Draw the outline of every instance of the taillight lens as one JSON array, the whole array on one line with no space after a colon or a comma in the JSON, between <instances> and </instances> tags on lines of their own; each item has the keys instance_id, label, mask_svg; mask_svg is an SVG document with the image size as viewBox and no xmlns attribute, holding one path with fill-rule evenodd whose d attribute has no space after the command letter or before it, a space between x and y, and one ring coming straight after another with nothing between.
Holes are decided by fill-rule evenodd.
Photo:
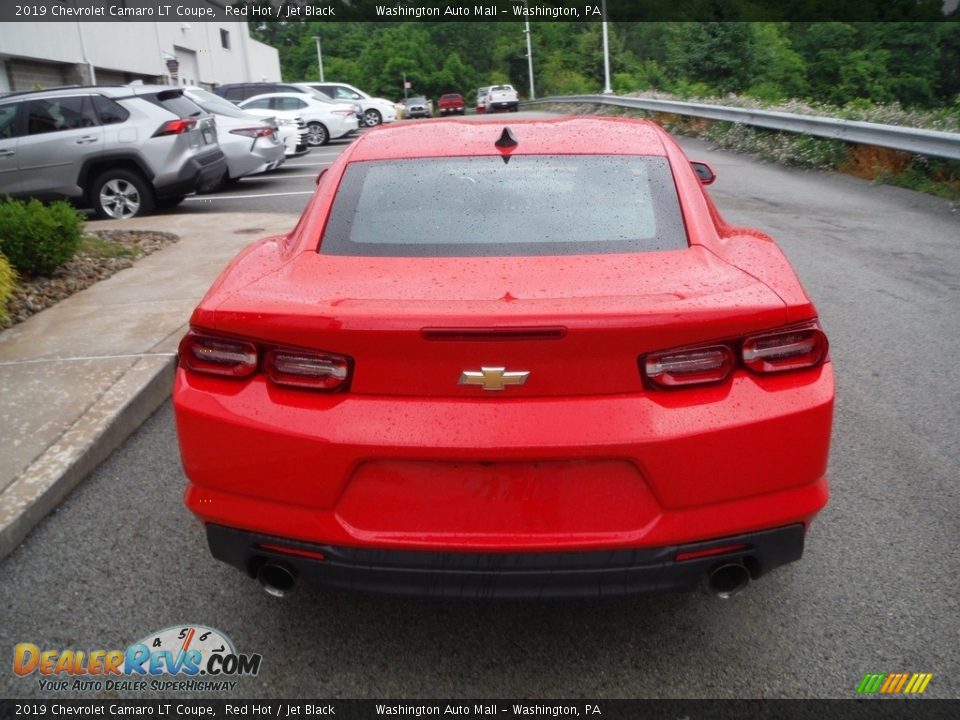
<instances>
[{"instance_id":1,"label":"taillight lens","mask_svg":"<svg viewBox=\"0 0 960 720\"><path fill-rule=\"evenodd\" d=\"M643 364L644 375L653 385L665 388L690 385L699 385L723 382L733 369L735 364L734 356L730 348L724 345L689 348L651 354L647 356Z\"/></svg>"},{"instance_id":2,"label":"taillight lens","mask_svg":"<svg viewBox=\"0 0 960 720\"><path fill-rule=\"evenodd\" d=\"M811 323L806 325L780 331L751 336L744 339L741 350L744 366L753 372L762 373L773 373L813 367L821 363L826 356L828 345L827 338L817 323Z\"/></svg>"},{"instance_id":3,"label":"taillight lens","mask_svg":"<svg viewBox=\"0 0 960 720\"><path fill-rule=\"evenodd\" d=\"M165 123L154 133L154 137L181 134L188 131L197 125L197 119L181 118L182 119L171 120Z\"/></svg>"},{"instance_id":4,"label":"taillight lens","mask_svg":"<svg viewBox=\"0 0 960 720\"><path fill-rule=\"evenodd\" d=\"M353 116L356 114L354 110L345 109L343 110L332 110L333 114L339 115L344 117Z\"/></svg>"},{"instance_id":5,"label":"taillight lens","mask_svg":"<svg viewBox=\"0 0 960 720\"><path fill-rule=\"evenodd\" d=\"M260 127L258 128L244 128L231 130L230 133L256 139L257 138L273 136L274 131L271 127Z\"/></svg>"},{"instance_id":6,"label":"taillight lens","mask_svg":"<svg viewBox=\"0 0 960 720\"><path fill-rule=\"evenodd\" d=\"M258 352L256 346L248 341L205 335L191 331L184 337L179 346L179 359L182 366L193 372L237 378L249 377L256 372L258 365Z\"/></svg>"},{"instance_id":7,"label":"taillight lens","mask_svg":"<svg viewBox=\"0 0 960 720\"><path fill-rule=\"evenodd\" d=\"M286 386L322 390L330 392L340 390L346 385L350 368L348 359L338 355L288 349L273 349L266 354L264 368L269 379L276 384Z\"/></svg>"},{"instance_id":8,"label":"taillight lens","mask_svg":"<svg viewBox=\"0 0 960 720\"><path fill-rule=\"evenodd\" d=\"M828 341L818 322L814 321L740 338L734 338L705 345L681 348L653 353L641 359L641 373L650 386L660 389L670 389L678 387L715 384L725 381L738 365L758 374L769 374L816 367L827 359Z\"/></svg>"},{"instance_id":9,"label":"taillight lens","mask_svg":"<svg viewBox=\"0 0 960 720\"><path fill-rule=\"evenodd\" d=\"M353 361L347 357L331 353L303 349L260 345L252 340L208 334L204 331L192 330L181 341L178 354L181 366L194 373L233 378L249 378L262 369L268 380L277 385L328 392L336 392L347 388Z\"/></svg>"}]
</instances>

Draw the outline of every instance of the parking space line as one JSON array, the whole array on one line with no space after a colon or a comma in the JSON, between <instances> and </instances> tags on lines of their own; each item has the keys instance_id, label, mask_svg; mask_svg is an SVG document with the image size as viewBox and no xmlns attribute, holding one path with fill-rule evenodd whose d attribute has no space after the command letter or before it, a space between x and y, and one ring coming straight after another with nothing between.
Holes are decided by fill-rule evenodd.
<instances>
[{"instance_id":1,"label":"parking space line","mask_svg":"<svg viewBox=\"0 0 960 720\"><path fill-rule=\"evenodd\" d=\"M252 182L281 180L299 178L310 178L315 179L317 175L314 173L309 173L307 174L290 174L282 175L284 174L266 176L260 175L250 176L244 179Z\"/></svg>"},{"instance_id":2,"label":"parking space line","mask_svg":"<svg viewBox=\"0 0 960 720\"><path fill-rule=\"evenodd\" d=\"M315 191L301 191L274 193L252 194L228 195L207 195L193 196L185 198L186 201L202 201L223 200L244 199L301 195L312 195Z\"/></svg>"},{"instance_id":3,"label":"parking space line","mask_svg":"<svg viewBox=\"0 0 960 720\"><path fill-rule=\"evenodd\" d=\"M307 163L287 163L281 166L281 168L300 167L320 166L327 165L331 165L334 163L331 161L327 162Z\"/></svg>"}]
</instances>

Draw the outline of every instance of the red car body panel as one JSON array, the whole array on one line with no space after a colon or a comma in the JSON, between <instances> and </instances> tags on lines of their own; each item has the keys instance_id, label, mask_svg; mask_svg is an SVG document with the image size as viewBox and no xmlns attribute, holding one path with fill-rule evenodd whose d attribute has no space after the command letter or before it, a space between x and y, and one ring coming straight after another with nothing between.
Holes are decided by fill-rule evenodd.
<instances>
[{"instance_id":1,"label":"red car body panel","mask_svg":"<svg viewBox=\"0 0 960 720\"><path fill-rule=\"evenodd\" d=\"M206 333L341 354L353 361L348 390L327 395L274 385L261 372L241 381L178 369L174 394L178 434L188 483L186 505L205 523L300 542L346 547L447 552L550 552L674 546L798 524L807 525L827 501L826 473L834 393L832 366L828 359L806 370L761 376L740 366L721 384L664 391L646 387L637 362L648 353L705 343L738 343L742 337L817 318L815 309L779 248L761 232L726 225L677 145L655 125L623 119L499 120L493 122L446 121L371 131L343 153L326 173L293 233L255 243L230 264L196 309L190 323ZM655 155L669 159L690 247L660 252L524 257L350 257L316 252L341 178L348 163L417 157L489 155L504 124L522 138L512 154ZM455 382L460 371L488 365L534 369L527 383L498 394ZM462 329L492 333L477 340L456 335ZM532 333L519 339L495 334L504 328Z\"/></svg>"}]
</instances>

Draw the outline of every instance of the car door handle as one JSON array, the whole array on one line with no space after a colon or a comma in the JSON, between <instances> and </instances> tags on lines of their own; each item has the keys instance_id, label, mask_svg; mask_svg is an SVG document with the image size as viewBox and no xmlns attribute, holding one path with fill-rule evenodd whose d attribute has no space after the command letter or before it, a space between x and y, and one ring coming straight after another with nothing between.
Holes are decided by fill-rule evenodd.
<instances>
[{"instance_id":1,"label":"car door handle","mask_svg":"<svg viewBox=\"0 0 960 720\"><path fill-rule=\"evenodd\" d=\"M95 142L99 139L94 136L84 136L74 141L78 144L87 144Z\"/></svg>"},{"instance_id":2,"label":"car door handle","mask_svg":"<svg viewBox=\"0 0 960 720\"><path fill-rule=\"evenodd\" d=\"M15 152L14 150L7 149L4 149L0 150L0 157L7 157L12 156L16 153Z\"/></svg>"}]
</instances>

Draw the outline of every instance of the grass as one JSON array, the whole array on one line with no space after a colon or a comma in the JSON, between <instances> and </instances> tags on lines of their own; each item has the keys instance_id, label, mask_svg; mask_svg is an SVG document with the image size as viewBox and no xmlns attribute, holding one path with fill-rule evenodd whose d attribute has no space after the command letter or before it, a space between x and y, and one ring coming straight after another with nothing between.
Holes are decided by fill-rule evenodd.
<instances>
[{"instance_id":1,"label":"grass","mask_svg":"<svg viewBox=\"0 0 960 720\"><path fill-rule=\"evenodd\" d=\"M87 235L82 238L78 252L95 257L105 258L136 257L141 254L141 249L120 243L102 239L95 236Z\"/></svg>"}]
</instances>

